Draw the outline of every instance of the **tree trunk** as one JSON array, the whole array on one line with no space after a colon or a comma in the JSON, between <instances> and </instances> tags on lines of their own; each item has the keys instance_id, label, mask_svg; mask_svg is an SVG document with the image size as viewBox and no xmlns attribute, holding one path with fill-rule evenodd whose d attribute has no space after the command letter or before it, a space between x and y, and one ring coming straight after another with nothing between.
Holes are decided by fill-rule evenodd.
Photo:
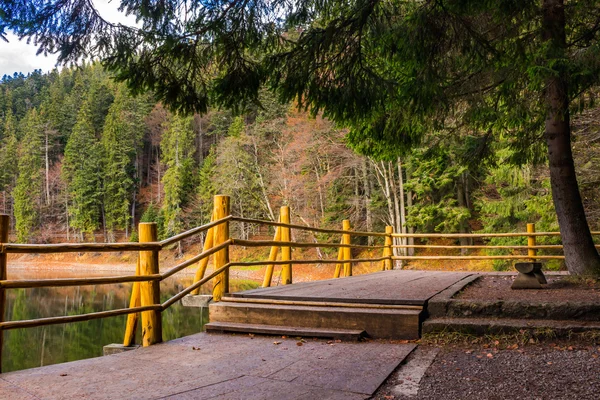
<instances>
[{"instance_id":1,"label":"tree trunk","mask_svg":"<svg viewBox=\"0 0 600 400\"><path fill-rule=\"evenodd\" d=\"M45 185L46 205L49 206L50 204L50 194L49 171L49 134L48 129L45 129Z\"/></svg>"},{"instance_id":2,"label":"tree trunk","mask_svg":"<svg viewBox=\"0 0 600 400\"><path fill-rule=\"evenodd\" d=\"M467 192L468 178L465 172L459 178L456 186L457 190L457 203L459 207L469 208L468 206L469 202L467 198ZM469 225L468 225L467 221L462 221L459 226L459 233L470 233ZM459 245L464 246L472 245L472 239L467 237L459 237ZM468 251L464 247L461 251L461 255L466 255Z\"/></svg>"},{"instance_id":3,"label":"tree trunk","mask_svg":"<svg viewBox=\"0 0 600 400\"><path fill-rule=\"evenodd\" d=\"M399 156L397 159L398 179L398 185L400 200L400 209L401 231L402 234L406 234L406 219L405 196L404 184L403 173L402 162ZM408 255L407 254L407 248L402 248L401 251L404 256ZM408 244L406 238L402 238L401 242L404 245Z\"/></svg>"},{"instance_id":4,"label":"tree trunk","mask_svg":"<svg viewBox=\"0 0 600 400\"><path fill-rule=\"evenodd\" d=\"M407 213L409 213L413 205L413 197L412 191L408 190L406 194L406 201ZM411 166L410 162L406 164L405 170L406 176L406 181L409 182L411 178ZM408 248L407 250L408 256L415 256L415 248ZM414 237L409 237L407 243L408 245L413 246L414 244ZM414 226L408 226L407 231L408 233L413 234L414 232Z\"/></svg>"},{"instance_id":5,"label":"tree trunk","mask_svg":"<svg viewBox=\"0 0 600 400\"><path fill-rule=\"evenodd\" d=\"M567 72L564 68L559 66L557 70L546 79L545 104L548 110L545 125L545 136L547 141L552 192L554 205L557 213L567 268L571 274L600 276L600 256L595 248L585 214L577 182L571 147L571 139ZM542 0L542 21L543 39L548 45L548 59L562 59L565 55L566 42L565 27L565 13L563 0Z\"/></svg>"},{"instance_id":6,"label":"tree trunk","mask_svg":"<svg viewBox=\"0 0 600 400\"><path fill-rule=\"evenodd\" d=\"M371 183L369 177L367 159L363 156L362 169L363 189L364 193L363 200L363 205L365 212L366 230L370 233L373 229L372 217L371 206ZM374 245L373 237L369 236L367 240L368 245Z\"/></svg>"}]
</instances>

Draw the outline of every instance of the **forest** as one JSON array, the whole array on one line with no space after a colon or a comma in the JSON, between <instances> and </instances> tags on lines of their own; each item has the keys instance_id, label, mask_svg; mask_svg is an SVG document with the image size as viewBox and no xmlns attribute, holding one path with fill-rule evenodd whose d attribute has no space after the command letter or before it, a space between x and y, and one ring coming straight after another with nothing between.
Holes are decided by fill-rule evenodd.
<instances>
[{"instance_id":1,"label":"forest","mask_svg":"<svg viewBox=\"0 0 600 400\"><path fill-rule=\"evenodd\" d=\"M340 228L342 219L350 219L354 230L382 231L389 224L398 232L500 232L523 231L526 223L536 222L538 231L558 231L558 226L550 192L549 173L544 149L531 149L535 154L524 161L508 135L485 143L486 137L457 126L454 133L430 131L420 145L400 154L386 149L365 151L360 144L348 139L348 132L322 116L300 111L295 103L281 104L269 90L260 90L260 104L236 112L210 108L207 113L188 116L171 113L150 93L133 96L124 84L115 82L99 64L86 64L80 67L3 77L0 86L0 212L10 214L15 242L32 243L75 241L136 241L136 223L157 221L162 239L209 220L213 194L230 194L234 214L250 218L276 220L280 205L290 205L293 222L312 226ZM600 218L597 161L600 154L598 131L600 108L591 108L576 115L573 122L574 155L588 220L594 230ZM254 227L241 225L235 234L246 239L258 233ZM517 243L511 238L490 240L492 244Z\"/></svg>"}]
</instances>

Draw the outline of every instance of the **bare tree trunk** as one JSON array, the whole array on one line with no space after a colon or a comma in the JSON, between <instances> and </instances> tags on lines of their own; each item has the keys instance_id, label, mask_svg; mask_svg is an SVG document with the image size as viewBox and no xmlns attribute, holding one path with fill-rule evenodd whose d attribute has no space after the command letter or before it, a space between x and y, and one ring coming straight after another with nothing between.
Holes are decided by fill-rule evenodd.
<instances>
[{"instance_id":1,"label":"bare tree trunk","mask_svg":"<svg viewBox=\"0 0 600 400\"><path fill-rule=\"evenodd\" d=\"M550 74L546 81L545 100L547 115L545 126L545 135L548 147L551 184L554 204L557 213L567 268L571 274L596 276L600 276L600 257L594 245L585 214L577 182L571 147L571 137L569 107L569 97L567 76L568 72L563 66L557 73ZM550 58L565 59L566 40L565 27L565 12L563 0L542 0L542 24L543 38L549 48L548 52Z\"/></svg>"},{"instance_id":2,"label":"bare tree trunk","mask_svg":"<svg viewBox=\"0 0 600 400\"><path fill-rule=\"evenodd\" d=\"M405 199L404 182L403 175L402 162L399 156L397 160L398 176L398 185L400 200L400 213L401 229L401 233L406 234L406 218ZM406 238L402 238L401 242L404 245L408 244ZM402 253L405 257L407 254L407 249L403 247Z\"/></svg>"},{"instance_id":3,"label":"bare tree trunk","mask_svg":"<svg viewBox=\"0 0 600 400\"><path fill-rule=\"evenodd\" d=\"M156 159L157 171L157 204L160 204L161 200L161 186L160 184L161 180L160 161L160 153L157 149Z\"/></svg>"},{"instance_id":4,"label":"bare tree trunk","mask_svg":"<svg viewBox=\"0 0 600 400\"><path fill-rule=\"evenodd\" d=\"M49 130L45 128L45 183L46 205L50 206L50 194L49 171Z\"/></svg>"},{"instance_id":5,"label":"bare tree trunk","mask_svg":"<svg viewBox=\"0 0 600 400\"><path fill-rule=\"evenodd\" d=\"M395 216L394 221L395 219L394 231L397 233L402 233L402 225L400 209L400 205L394 170L392 162L387 162L388 174L390 183L394 209L393 210ZM394 237L393 240L393 245L403 245L403 239ZM401 248L393 248L393 253L396 257L401 255ZM402 259L398 264L401 268L404 263Z\"/></svg>"},{"instance_id":6,"label":"bare tree trunk","mask_svg":"<svg viewBox=\"0 0 600 400\"><path fill-rule=\"evenodd\" d=\"M267 191L267 187L265 183L263 175L260 169L258 157L258 146L254 137L252 137L253 148L255 167L258 178L259 184L261 188L262 195L265 206L272 221L275 221L276 219L269 197Z\"/></svg>"},{"instance_id":7,"label":"bare tree trunk","mask_svg":"<svg viewBox=\"0 0 600 400\"><path fill-rule=\"evenodd\" d=\"M408 190L406 194L406 205L409 213L413 205L413 197L412 191ZM406 176L406 180L409 181L411 176L411 168L409 163L405 170ZM407 251L408 256L415 256L415 248L408 248ZM407 243L407 244L411 246L415 244L413 237L409 237ZM406 231L411 234L414 233L414 226L409 226Z\"/></svg>"},{"instance_id":8,"label":"bare tree trunk","mask_svg":"<svg viewBox=\"0 0 600 400\"><path fill-rule=\"evenodd\" d=\"M372 215L370 204L371 204L371 183L369 179L369 175L367 159L363 157L362 168L363 190L364 194L363 199L363 205L365 212L366 229L369 233L373 230ZM366 239L368 240L368 245L373 245L373 237L370 236Z\"/></svg>"},{"instance_id":9,"label":"bare tree trunk","mask_svg":"<svg viewBox=\"0 0 600 400\"><path fill-rule=\"evenodd\" d=\"M457 203L459 207L469 208L468 207L469 202L467 198L467 191L466 184L468 181L467 173L463 173L460 177L458 182L456 186L457 192ZM468 225L467 221L462 221L459 225L459 233L470 233L469 225ZM459 240L459 244L463 246L472 245L472 238L460 237ZM466 255L468 251L465 249L461 249L461 254Z\"/></svg>"}]
</instances>

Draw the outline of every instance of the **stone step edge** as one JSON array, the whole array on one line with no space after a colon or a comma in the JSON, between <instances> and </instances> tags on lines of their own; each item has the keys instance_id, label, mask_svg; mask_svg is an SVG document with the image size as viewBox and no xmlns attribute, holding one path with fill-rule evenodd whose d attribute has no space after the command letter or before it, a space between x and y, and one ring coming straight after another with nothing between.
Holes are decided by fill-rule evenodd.
<instances>
[{"instance_id":1,"label":"stone step edge","mask_svg":"<svg viewBox=\"0 0 600 400\"><path fill-rule=\"evenodd\" d=\"M600 321L563 320L523 319L493 318L432 318L425 321L422 326L422 333L459 332L479 335L490 334L498 334L518 332L522 330L531 331L548 336L564 336L574 333L579 333L593 331L600 331Z\"/></svg>"},{"instance_id":2,"label":"stone step edge","mask_svg":"<svg viewBox=\"0 0 600 400\"><path fill-rule=\"evenodd\" d=\"M452 299L442 302L430 302L428 306L428 315L433 318L485 318L528 319L573 320L600 321L600 304L592 302L537 302L513 300L485 300Z\"/></svg>"},{"instance_id":3,"label":"stone step edge","mask_svg":"<svg viewBox=\"0 0 600 400\"><path fill-rule=\"evenodd\" d=\"M304 337L327 338L346 340L352 340L357 341L367 336L365 330L330 329L282 326L255 324L251 324L223 322L211 322L205 325L206 332L225 332L248 333L295 337Z\"/></svg>"}]
</instances>

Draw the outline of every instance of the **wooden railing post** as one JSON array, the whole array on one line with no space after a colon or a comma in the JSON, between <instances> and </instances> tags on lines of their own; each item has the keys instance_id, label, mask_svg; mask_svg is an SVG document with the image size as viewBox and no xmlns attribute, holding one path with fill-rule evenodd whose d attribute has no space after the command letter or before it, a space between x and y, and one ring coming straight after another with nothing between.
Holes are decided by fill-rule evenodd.
<instances>
[{"instance_id":1,"label":"wooden railing post","mask_svg":"<svg viewBox=\"0 0 600 400\"><path fill-rule=\"evenodd\" d=\"M0 214L0 246L1 248L3 243L8 243L9 227L10 220L8 215L4 214ZM7 280L7 255L2 247L0 254L0 280ZM5 309L6 305L6 290L0 287L0 322L4 322ZM2 373L2 358L3 336L3 331L0 327L0 373Z\"/></svg>"},{"instance_id":2,"label":"wooden railing post","mask_svg":"<svg viewBox=\"0 0 600 400\"><path fill-rule=\"evenodd\" d=\"M136 329L139 317L139 313L132 313L127 315L127 319L125 332L123 344L124 347L128 347L135 344ZM140 282L134 282L132 286L132 291L130 299L130 303L129 307L133 308L141 306L140 293ZM140 260L138 256L136 268L136 276L140 276Z\"/></svg>"},{"instance_id":3,"label":"wooden railing post","mask_svg":"<svg viewBox=\"0 0 600 400\"><path fill-rule=\"evenodd\" d=\"M266 269L262 287L270 287L274 270L274 264L269 264ZM278 246L272 246L270 252L269 257L269 261L272 262L276 261L279 248ZM277 242L281 240L281 228L276 226L274 238L273 240ZM277 222L281 222L281 218L279 218Z\"/></svg>"},{"instance_id":4,"label":"wooden railing post","mask_svg":"<svg viewBox=\"0 0 600 400\"><path fill-rule=\"evenodd\" d=\"M334 279L335 278L339 278L340 277L343 264L340 262L335 265ZM337 260L339 261L343 261L344 259L344 249L343 247L339 247ZM343 238L340 239L340 244L344 244Z\"/></svg>"},{"instance_id":5,"label":"wooden railing post","mask_svg":"<svg viewBox=\"0 0 600 400\"><path fill-rule=\"evenodd\" d=\"M537 249L532 248L528 248L528 256L531 260L531 262L536 262ZM528 236L527 243L528 247L536 246L536 236L530 235L532 236ZM535 233L535 224L533 223L528 223L527 226L527 233Z\"/></svg>"},{"instance_id":6,"label":"wooden railing post","mask_svg":"<svg viewBox=\"0 0 600 400\"><path fill-rule=\"evenodd\" d=\"M199 282L203 278L209 262L209 257L206 257L200 260L198 269L196 272L193 283ZM203 253L209 250L213 247L214 237L214 231L213 233L214 228L209 228L206 234L204 243L203 248ZM189 293L192 295L198 295L200 292L200 287ZM214 213L210 221L214 221Z\"/></svg>"},{"instance_id":7,"label":"wooden railing post","mask_svg":"<svg viewBox=\"0 0 600 400\"><path fill-rule=\"evenodd\" d=\"M344 263L344 276L347 277L352 276L352 264L347 262L348 263ZM348 260L351 259L351 247L344 247L343 250L344 260ZM351 235L344 233L342 236L343 244L350 245L351 243ZM351 227L349 220L343 220L342 227L343 231L350 231Z\"/></svg>"},{"instance_id":8,"label":"wooden railing post","mask_svg":"<svg viewBox=\"0 0 600 400\"><path fill-rule=\"evenodd\" d=\"M229 270L227 268L213 279L213 301L218 302L227 293L229 293ZM230 197L223 195L216 195L214 198L214 209L213 214L215 221L222 219L230 215ZM213 228L213 246L217 246L230 239L229 225L229 221L226 221L214 227ZM213 258L215 271L229 263L229 245L223 249L215 253Z\"/></svg>"},{"instance_id":9,"label":"wooden railing post","mask_svg":"<svg viewBox=\"0 0 600 400\"><path fill-rule=\"evenodd\" d=\"M292 267L291 263L282 265L281 278L281 282L283 285L292 284ZM280 216L281 222L286 224L290 224L290 210L288 206L282 206L280 210ZM281 246L281 261L291 261L291 248L288 246ZM287 242L291 242L291 233L289 227L281 227L281 241Z\"/></svg>"},{"instance_id":10,"label":"wooden railing post","mask_svg":"<svg viewBox=\"0 0 600 400\"><path fill-rule=\"evenodd\" d=\"M157 310L142 312L142 346L147 346L162 342L162 329L161 312ZM160 305L160 283L156 281L140 282L140 302L142 307L154 305ZM159 253L156 249L155 251L142 251L139 253L140 267L140 275L150 275L159 273ZM157 228L156 223L140 223L138 229L140 242L157 242Z\"/></svg>"},{"instance_id":11,"label":"wooden railing post","mask_svg":"<svg viewBox=\"0 0 600 400\"><path fill-rule=\"evenodd\" d=\"M393 242L392 238L393 230L393 226L386 226L385 231L386 235L384 241L383 257L387 257L389 258L382 261L382 270L392 270L392 261L391 257L393 253L391 247Z\"/></svg>"}]
</instances>

